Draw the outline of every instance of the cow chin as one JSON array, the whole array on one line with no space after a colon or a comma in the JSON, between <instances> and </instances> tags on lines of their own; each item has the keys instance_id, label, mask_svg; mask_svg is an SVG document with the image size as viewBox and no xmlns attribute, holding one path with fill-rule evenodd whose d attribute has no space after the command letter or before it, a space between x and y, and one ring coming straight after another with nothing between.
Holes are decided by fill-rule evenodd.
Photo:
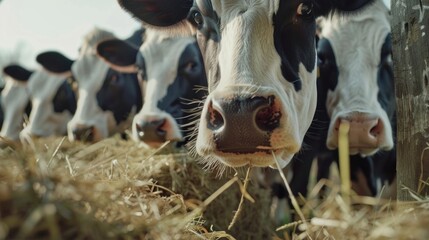
<instances>
[{"instance_id":1,"label":"cow chin","mask_svg":"<svg viewBox=\"0 0 429 240\"><path fill-rule=\"evenodd\" d=\"M247 154L226 153L219 151L213 152L209 154L205 154L205 160L204 160L207 165L215 166L220 163L228 167L236 168L246 166L248 165L252 167L265 167L278 168L277 163L281 169L287 166L290 162L294 154L286 154L286 151L282 149L279 150L274 150L266 151L262 150ZM214 160L217 163L213 163Z\"/></svg>"}]
</instances>

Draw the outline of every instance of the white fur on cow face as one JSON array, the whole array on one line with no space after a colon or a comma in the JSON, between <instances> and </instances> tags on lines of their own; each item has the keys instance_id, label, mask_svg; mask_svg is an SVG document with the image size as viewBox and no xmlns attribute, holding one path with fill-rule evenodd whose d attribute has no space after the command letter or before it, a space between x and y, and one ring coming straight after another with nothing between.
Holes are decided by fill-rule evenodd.
<instances>
[{"instance_id":1,"label":"white fur on cow face","mask_svg":"<svg viewBox=\"0 0 429 240\"><path fill-rule=\"evenodd\" d=\"M78 91L78 98L76 112L72 119L68 125L68 135L70 140L74 142L73 130L83 127L94 127L95 131L94 136L94 141L106 138L115 132L116 122L112 112L104 112L99 105L96 97L97 93L101 88L105 79L105 77L109 68L107 64L93 54L89 54L80 57L72 66L72 71L78 83L79 88Z\"/></svg>"},{"instance_id":2,"label":"white fur on cow face","mask_svg":"<svg viewBox=\"0 0 429 240\"><path fill-rule=\"evenodd\" d=\"M26 107L29 102L29 95L27 87L27 83L20 82L15 80L10 77L5 77L5 87L1 94L1 102L4 113L4 120L0 136L9 140L16 141L19 139L19 134L23 127L23 116L25 112Z\"/></svg>"},{"instance_id":3,"label":"white fur on cow face","mask_svg":"<svg viewBox=\"0 0 429 240\"><path fill-rule=\"evenodd\" d=\"M316 90L316 70L309 73L301 63L298 74L302 81L302 89L297 92L292 84L283 77L280 67L281 59L275 48L274 39L273 15L278 9L279 1L242 1L236 0L234 1L212 1L213 7L221 20L221 38L219 46L220 51L217 60L219 67L218 71L211 65L206 65L209 79L209 87L210 93L205 104L202 115L206 116L209 102L215 97L230 98L234 95L266 96L271 95L276 96L276 104L280 107L282 115L279 126L270 137L270 148L261 150L273 151L283 166L287 165L295 153L299 151L305 134L311 123L315 111L317 95ZM216 152L213 137L213 131L207 128L207 120L202 116L200 123L196 146L196 150L200 155L208 156L208 165L218 165L219 161L229 166L236 167L248 164L255 166L275 166L273 156L265 152L248 154L239 154ZM213 72L220 72L220 79L213 79Z\"/></svg>"},{"instance_id":4,"label":"white fur on cow face","mask_svg":"<svg viewBox=\"0 0 429 240\"><path fill-rule=\"evenodd\" d=\"M161 119L165 119L166 121L161 128L167 133L166 140L177 141L181 141L183 137L179 127L175 119L167 112L158 108L158 104L167 94L168 87L173 84L178 74L179 60L186 47L194 42L196 38L188 37L168 37L159 32L148 29L146 30L145 41L139 50L143 57L145 62L146 77L143 92L144 104L140 112L134 118L132 126L133 138L139 142L139 136L136 127L137 123L155 121Z\"/></svg>"},{"instance_id":5,"label":"white fur on cow face","mask_svg":"<svg viewBox=\"0 0 429 240\"><path fill-rule=\"evenodd\" d=\"M59 88L67 78L71 76L71 72L67 72L62 74L57 74L49 73L44 70L39 70L32 74L28 84L28 89L32 104L32 110L29 118L29 122L20 134L21 141L24 141L32 136L43 137L54 135L64 135L67 131L67 124L73 116L68 110L57 114L54 110L53 99Z\"/></svg>"},{"instance_id":6,"label":"white fur on cow face","mask_svg":"<svg viewBox=\"0 0 429 240\"><path fill-rule=\"evenodd\" d=\"M334 91L329 91L326 102L328 113L331 118L331 123L329 129L327 143L328 148L335 149L337 146L338 139L334 131L336 120L339 116L343 116L353 112L357 112L377 116L380 120L385 131L379 140L378 147L365 149L350 149L352 155L358 153L364 156L373 154L379 149L390 150L393 146L392 128L388 117L386 113L382 108L378 100L379 87L377 81L378 68L380 60L381 48L390 30L388 11L382 2L378 1L359 15L352 15L347 17L335 15L324 20L322 32L322 37L327 38L331 43L335 56L339 72L338 82Z\"/></svg>"},{"instance_id":7,"label":"white fur on cow face","mask_svg":"<svg viewBox=\"0 0 429 240\"><path fill-rule=\"evenodd\" d=\"M74 135L73 130L83 127L94 127L94 140L97 141L116 133L117 129L117 125L112 112L104 112L99 105L96 97L97 93L101 88L105 79L109 66L97 56L95 48L98 43L104 40L113 39L114 35L108 32L99 29L95 29L85 36L84 41L80 50L80 54L78 58L74 63L72 67L73 76L74 76L78 83L78 97L77 106L75 114L67 127L68 136L71 141L76 140Z\"/></svg>"}]
</instances>

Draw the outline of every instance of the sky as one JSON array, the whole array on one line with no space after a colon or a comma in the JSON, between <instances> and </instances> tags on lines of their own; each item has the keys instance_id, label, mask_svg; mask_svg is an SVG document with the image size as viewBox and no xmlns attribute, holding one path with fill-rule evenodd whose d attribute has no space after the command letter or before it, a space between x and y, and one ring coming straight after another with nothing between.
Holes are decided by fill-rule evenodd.
<instances>
[{"instance_id":1,"label":"sky","mask_svg":"<svg viewBox=\"0 0 429 240\"><path fill-rule=\"evenodd\" d=\"M34 59L37 54L43 51L50 50L55 50L61 52L71 58L75 58L82 39L83 35L95 27L103 28L112 32L119 38L125 38L132 34L133 31L139 28L139 23L123 10L120 7L116 0L2 0L0 3L0 66L12 58L10 55L16 52L21 52L18 62L23 65L29 68L36 68L37 64Z\"/></svg>"}]
</instances>

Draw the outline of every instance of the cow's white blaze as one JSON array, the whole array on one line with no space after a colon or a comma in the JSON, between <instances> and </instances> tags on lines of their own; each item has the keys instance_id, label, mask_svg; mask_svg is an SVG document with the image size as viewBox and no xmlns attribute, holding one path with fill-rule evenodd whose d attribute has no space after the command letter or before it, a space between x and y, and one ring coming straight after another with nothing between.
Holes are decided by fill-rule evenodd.
<instances>
[{"instance_id":1,"label":"cow's white blaze","mask_svg":"<svg viewBox=\"0 0 429 240\"><path fill-rule=\"evenodd\" d=\"M305 134L311 123L316 107L316 70L309 73L301 63L298 74L302 81L302 89L297 92L292 84L283 77L281 70L281 59L275 48L274 37L273 15L279 6L279 1L268 1L264 0L252 1L236 1L212 1L213 7L220 18L221 40L219 46L220 50L217 58L219 65L220 79L216 85L210 84L210 92L201 115L206 116L209 102L215 97L230 98L236 95L267 96L273 94L276 98L276 103L280 106L282 114L279 127L271 134L270 141L271 148L263 150L273 151L279 159L282 159L282 167L286 165L300 148ZM236 167L248 164L256 166L275 166L272 155L265 152L246 154L223 153L215 150L212 130L208 129L206 119L202 117L200 122L198 136L196 144L196 150L200 155L207 156L209 160L219 161L229 166ZM217 163L208 163L215 166Z\"/></svg>"},{"instance_id":2,"label":"cow's white blaze","mask_svg":"<svg viewBox=\"0 0 429 240\"><path fill-rule=\"evenodd\" d=\"M1 102L4 113L4 120L0 136L9 140L15 141L19 140L19 134L23 127L23 116L25 112L26 107L29 102L29 95L27 87L27 82L20 82L6 75L5 80L5 87L1 93Z\"/></svg>"},{"instance_id":3,"label":"cow's white blaze","mask_svg":"<svg viewBox=\"0 0 429 240\"><path fill-rule=\"evenodd\" d=\"M109 68L109 66L96 55L96 45L103 40L113 39L115 37L112 33L98 29L95 29L86 35L80 50L80 54L78 58L72 66L72 71L75 78L78 82L78 98L76 112L72 119L67 126L69 139L72 141L74 140L73 130L82 127L94 127L94 140L99 140L107 137L119 131L112 112L105 112L99 107L96 96L102 86Z\"/></svg>"},{"instance_id":4,"label":"cow's white blaze","mask_svg":"<svg viewBox=\"0 0 429 240\"><path fill-rule=\"evenodd\" d=\"M32 104L32 108L28 124L22 131L20 134L21 141L33 136L39 136L62 135L66 134L67 130L66 126L72 117L72 115L68 110L57 114L54 110L53 100L58 90L67 78L71 76L71 72L67 72L62 74L58 74L50 73L42 69L32 74L28 84L28 89Z\"/></svg>"},{"instance_id":5,"label":"cow's white blaze","mask_svg":"<svg viewBox=\"0 0 429 240\"><path fill-rule=\"evenodd\" d=\"M141 110L134 118L132 126L133 132L133 137L136 141L140 141L136 127L137 123L155 121L161 119L165 119L166 121L161 128L167 133L166 140L179 141L183 139L179 126L172 116L166 111L159 109L158 104L167 94L168 87L172 85L178 75L179 59L187 46L195 42L195 38L191 37L173 37L167 36L158 31L147 29L145 35L145 40L139 51L145 59L146 78L143 92L144 104Z\"/></svg>"},{"instance_id":6,"label":"cow's white blaze","mask_svg":"<svg viewBox=\"0 0 429 240\"><path fill-rule=\"evenodd\" d=\"M376 116L379 118L384 129L383 134L380 138L378 148L385 150L390 150L393 146L392 128L388 117L386 113L382 108L377 98L379 90L377 82L378 67L380 59L381 49L387 35L390 31L389 16L388 10L382 1L378 1L358 15L343 16L333 15L328 18L324 19L321 36L328 39L331 43L335 56L339 72L338 83L334 91L329 91L327 98L327 107L328 113L332 120L329 129L327 143L328 148L336 148L336 143L338 140L333 130L337 118L352 112L358 112ZM361 154L366 155L373 154L378 149L361 149ZM351 154L356 154L360 149L351 149Z\"/></svg>"}]
</instances>

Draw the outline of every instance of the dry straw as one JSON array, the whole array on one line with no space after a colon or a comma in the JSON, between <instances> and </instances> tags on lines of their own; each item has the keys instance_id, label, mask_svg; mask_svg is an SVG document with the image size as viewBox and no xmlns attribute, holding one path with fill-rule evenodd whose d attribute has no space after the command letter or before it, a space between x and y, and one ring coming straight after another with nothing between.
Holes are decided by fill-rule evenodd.
<instances>
[{"instance_id":1,"label":"dry straw","mask_svg":"<svg viewBox=\"0 0 429 240\"><path fill-rule=\"evenodd\" d=\"M285 225L270 221L271 193L252 177L245 177L256 173L255 169L238 169L231 171L222 178L216 178L216 173L203 171L197 159L188 156L187 151L174 149L170 143L155 151L141 148L132 143L114 137L92 145L70 143L64 137L33 141L33 147L28 149L8 148L0 150L0 239L429 239L429 199L414 192L416 201L405 203L366 197L350 196L350 203L343 197L340 186L335 182L327 180L312 186L308 199L295 211L300 212L300 221L290 221ZM319 198L322 187L327 193L323 198Z\"/></svg>"}]
</instances>

